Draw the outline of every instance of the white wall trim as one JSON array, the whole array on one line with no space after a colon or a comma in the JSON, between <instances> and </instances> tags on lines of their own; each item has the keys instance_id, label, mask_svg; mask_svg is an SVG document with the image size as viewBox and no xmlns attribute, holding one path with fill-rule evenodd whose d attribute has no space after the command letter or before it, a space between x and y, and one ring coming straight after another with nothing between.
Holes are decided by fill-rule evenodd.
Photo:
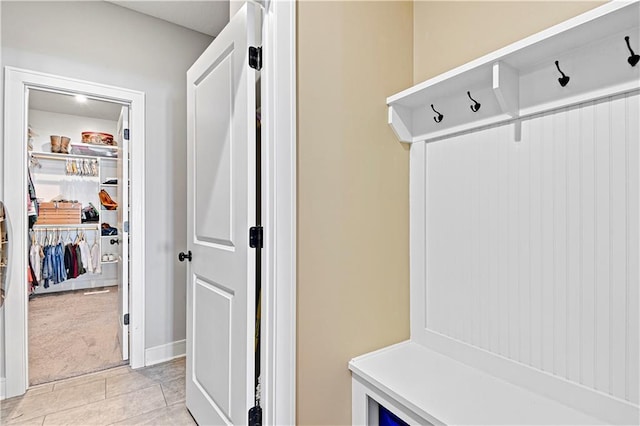
<instances>
[{"instance_id":1,"label":"white wall trim","mask_svg":"<svg viewBox=\"0 0 640 426\"><path fill-rule=\"evenodd\" d=\"M161 345L149 348L145 350L145 365L148 366L153 365L172 360L176 358L183 357L186 355L186 339L176 341Z\"/></svg>"},{"instance_id":2,"label":"white wall trim","mask_svg":"<svg viewBox=\"0 0 640 426\"><path fill-rule=\"evenodd\" d=\"M4 378L0 378L0 400L4 400L6 397L6 379Z\"/></svg>"},{"instance_id":3,"label":"white wall trim","mask_svg":"<svg viewBox=\"0 0 640 426\"><path fill-rule=\"evenodd\" d=\"M5 204L10 218L9 229L11 242L10 253L11 263L9 269L4 310L5 346L6 396L11 397L24 394L28 386L28 349L26 273L26 269L15 265L27 265L26 237L27 233L26 210L23 191L16 191L16 188L26 188L26 175L27 155L25 147L28 108L27 89L33 88L70 93L80 93L94 97L130 105L131 123L131 197L138 202L131 206L130 219L131 254L132 264L131 283L136 283L130 290L130 365L135 368L144 366L144 296L145 292L144 245L144 199L145 96L142 92L12 67L5 67L4 130L4 187Z\"/></svg>"},{"instance_id":4,"label":"white wall trim","mask_svg":"<svg viewBox=\"0 0 640 426\"><path fill-rule=\"evenodd\" d=\"M262 71L263 91L262 117L263 127L263 189L265 241L263 277L262 354L262 400L264 425L296 424L296 203L296 1L269 1L264 17L263 42L264 67Z\"/></svg>"}]
</instances>

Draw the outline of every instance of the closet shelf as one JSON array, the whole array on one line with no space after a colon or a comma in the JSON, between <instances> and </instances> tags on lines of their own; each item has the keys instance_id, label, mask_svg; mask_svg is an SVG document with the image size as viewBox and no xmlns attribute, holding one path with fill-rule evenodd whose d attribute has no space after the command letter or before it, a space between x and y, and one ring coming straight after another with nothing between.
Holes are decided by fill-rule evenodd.
<instances>
[{"instance_id":1,"label":"closet shelf","mask_svg":"<svg viewBox=\"0 0 640 426\"><path fill-rule=\"evenodd\" d=\"M63 172L59 174L50 173L37 171L33 174L37 175L43 179L54 179L62 181L69 182L75 184L85 183L86 184L96 185L99 181L99 176L83 175L67 174Z\"/></svg>"},{"instance_id":2,"label":"closet shelf","mask_svg":"<svg viewBox=\"0 0 640 426\"><path fill-rule=\"evenodd\" d=\"M410 143L435 140L474 129L516 119L520 119L545 112L640 89L640 65L632 66L628 61L630 53L624 40L627 35L634 50L640 50L640 2L611 2L412 87L388 98L388 121L400 141ZM566 72L569 81L559 81Z\"/></svg>"},{"instance_id":3,"label":"closet shelf","mask_svg":"<svg viewBox=\"0 0 640 426\"><path fill-rule=\"evenodd\" d=\"M119 262L118 260L115 260L111 261L101 261L101 264L115 264Z\"/></svg>"},{"instance_id":4,"label":"closet shelf","mask_svg":"<svg viewBox=\"0 0 640 426\"><path fill-rule=\"evenodd\" d=\"M54 153L40 152L36 152L32 151L29 156L41 159L57 160L76 159L81 159L98 160L96 159L105 160L110 160L113 158L104 157L83 155L69 154Z\"/></svg>"},{"instance_id":5,"label":"closet shelf","mask_svg":"<svg viewBox=\"0 0 640 426\"><path fill-rule=\"evenodd\" d=\"M71 148L82 153L81 155L85 155L93 153L101 157L117 157L119 149L118 146L107 145L103 145L80 143L71 143Z\"/></svg>"}]
</instances>

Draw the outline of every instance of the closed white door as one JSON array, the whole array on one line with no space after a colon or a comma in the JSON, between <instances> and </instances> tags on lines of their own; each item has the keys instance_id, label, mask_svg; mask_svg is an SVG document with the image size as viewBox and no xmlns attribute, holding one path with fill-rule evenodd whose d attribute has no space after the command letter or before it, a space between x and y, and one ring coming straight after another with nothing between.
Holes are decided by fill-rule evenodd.
<instances>
[{"instance_id":1,"label":"closed white door","mask_svg":"<svg viewBox=\"0 0 640 426\"><path fill-rule=\"evenodd\" d=\"M129 306L129 218L129 152L128 148L129 138L128 134L129 124L129 107L123 105L118 122L117 133L119 148L117 166L118 183L117 190L118 213L119 251L118 279L119 305L119 314L120 322L119 337L122 349L122 356L124 361L129 358L129 328L128 324Z\"/></svg>"},{"instance_id":2,"label":"closed white door","mask_svg":"<svg viewBox=\"0 0 640 426\"><path fill-rule=\"evenodd\" d=\"M256 73L248 64L248 47L256 44L257 12L252 4L245 4L187 73L188 113L188 253L191 257L187 270L187 343L186 404L198 424L243 424L247 422L247 412L253 406L254 356L255 250L249 247L249 227L255 224L255 207Z\"/></svg>"}]
</instances>

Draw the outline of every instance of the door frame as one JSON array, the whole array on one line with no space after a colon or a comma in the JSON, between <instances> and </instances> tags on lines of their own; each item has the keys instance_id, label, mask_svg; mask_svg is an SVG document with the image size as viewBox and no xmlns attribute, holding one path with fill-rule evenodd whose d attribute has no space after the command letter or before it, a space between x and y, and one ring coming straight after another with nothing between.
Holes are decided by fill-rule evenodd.
<instances>
[{"instance_id":1,"label":"door frame","mask_svg":"<svg viewBox=\"0 0 640 426\"><path fill-rule=\"evenodd\" d=\"M296 424L296 216L297 212L296 189L297 176L296 165L297 124L296 117L297 104L296 75L296 2L292 0L266 0L264 4L262 39L263 43L262 96L262 178L264 243L266 247L262 251L262 305L261 346L263 423L269 425Z\"/></svg>"},{"instance_id":2,"label":"door frame","mask_svg":"<svg viewBox=\"0 0 640 426\"><path fill-rule=\"evenodd\" d=\"M4 308L6 398L24 394L28 387L28 304L26 268L27 262L27 215L24 193L27 183L27 162L26 137L28 113L28 88L71 94L83 94L89 97L130 105L130 164L131 199L139 202L130 206L131 274L130 299L129 304L130 322L129 326L130 350L129 362L132 368L144 367L145 329L144 325L145 313L144 299L145 289L144 243L145 239L144 217L145 209L145 159L144 155L145 137L145 93L137 91L7 66L5 70L4 141L4 175L3 196L10 218L9 229L11 241L10 250L10 263ZM11 238L22 234L22 238Z\"/></svg>"}]
</instances>

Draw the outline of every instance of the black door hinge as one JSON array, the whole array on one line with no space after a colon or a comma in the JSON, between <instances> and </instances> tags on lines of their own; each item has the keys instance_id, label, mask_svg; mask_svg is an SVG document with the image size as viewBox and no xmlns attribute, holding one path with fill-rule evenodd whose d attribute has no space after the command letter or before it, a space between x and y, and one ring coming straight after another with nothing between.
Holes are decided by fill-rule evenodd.
<instances>
[{"instance_id":1,"label":"black door hinge","mask_svg":"<svg viewBox=\"0 0 640 426\"><path fill-rule=\"evenodd\" d=\"M261 426L262 424L262 410L260 406L254 406L249 410L248 415L248 425L251 426Z\"/></svg>"},{"instance_id":2,"label":"black door hinge","mask_svg":"<svg viewBox=\"0 0 640 426\"><path fill-rule=\"evenodd\" d=\"M124 138L125 140L129 140L129 129L124 129Z\"/></svg>"},{"instance_id":3,"label":"black door hinge","mask_svg":"<svg viewBox=\"0 0 640 426\"><path fill-rule=\"evenodd\" d=\"M124 314L124 325L129 325L129 314L127 313L128 314Z\"/></svg>"},{"instance_id":4,"label":"black door hinge","mask_svg":"<svg viewBox=\"0 0 640 426\"><path fill-rule=\"evenodd\" d=\"M249 239L249 246L252 248L262 248L263 246L263 229L260 225L256 227L252 227L250 228Z\"/></svg>"},{"instance_id":5,"label":"black door hinge","mask_svg":"<svg viewBox=\"0 0 640 426\"><path fill-rule=\"evenodd\" d=\"M259 47L250 46L249 49L249 66L254 69L260 71L262 67L262 49L263 48Z\"/></svg>"}]
</instances>

